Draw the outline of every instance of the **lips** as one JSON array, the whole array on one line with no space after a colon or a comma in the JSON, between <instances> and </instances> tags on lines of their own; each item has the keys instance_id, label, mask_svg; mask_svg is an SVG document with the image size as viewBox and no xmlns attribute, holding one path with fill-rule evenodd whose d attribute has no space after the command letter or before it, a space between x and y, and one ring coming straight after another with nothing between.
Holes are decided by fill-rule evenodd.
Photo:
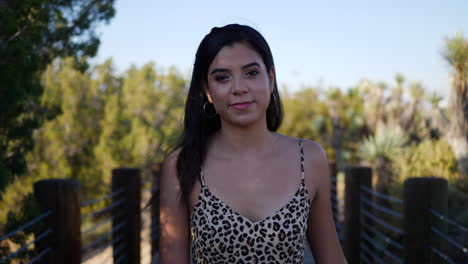
<instances>
[{"instance_id":1,"label":"lips","mask_svg":"<svg viewBox=\"0 0 468 264\"><path fill-rule=\"evenodd\" d=\"M231 105L234 109L241 110L247 109L252 103L253 102L241 102L232 104Z\"/></svg>"}]
</instances>

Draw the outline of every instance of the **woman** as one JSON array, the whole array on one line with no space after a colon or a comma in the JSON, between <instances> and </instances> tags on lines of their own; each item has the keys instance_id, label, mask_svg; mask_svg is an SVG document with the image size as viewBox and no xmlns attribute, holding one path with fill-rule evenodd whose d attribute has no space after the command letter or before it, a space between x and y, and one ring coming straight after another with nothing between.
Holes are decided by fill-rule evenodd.
<instances>
[{"instance_id":1,"label":"woman","mask_svg":"<svg viewBox=\"0 0 468 264\"><path fill-rule=\"evenodd\" d=\"M160 263L189 263L190 244L192 240L193 263L303 263L304 250L307 237L317 263L346 263L338 241L331 212L328 164L324 151L318 144L311 141L292 138L275 132L280 126L283 116L282 107L277 87L273 58L269 47L264 38L251 27L234 24L212 29L202 41L197 51L191 82L186 103L183 135L178 148L168 156L162 168L160 202Z\"/></svg>"}]
</instances>

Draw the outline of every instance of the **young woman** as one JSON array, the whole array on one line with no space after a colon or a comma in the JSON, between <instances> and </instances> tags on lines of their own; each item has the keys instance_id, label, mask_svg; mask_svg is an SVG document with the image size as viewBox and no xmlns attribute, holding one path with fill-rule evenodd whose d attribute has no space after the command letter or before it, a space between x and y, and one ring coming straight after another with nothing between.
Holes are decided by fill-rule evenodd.
<instances>
[{"instance_id":1,"label":"young woman","mask_svg":"<svg viewBox=\"0 0 468 264\"><path fill-rule=\"evenodd\" d=\"M276 133L282 121L283 111L278 91L272 54L266 41L256 30L247 26L233 24L218 28L214 27L202 41L197 51L185 111L184 129L181 141L177 149L167 157L162 170L160 193L160 264L189 263L191 249L194 264L241 263L303 263L304 248L308 239L317 264L335 264L346 263L336 233L331 210L328 163L323 149L316 142L293 138Z\"/></svg>"}]
</instances>

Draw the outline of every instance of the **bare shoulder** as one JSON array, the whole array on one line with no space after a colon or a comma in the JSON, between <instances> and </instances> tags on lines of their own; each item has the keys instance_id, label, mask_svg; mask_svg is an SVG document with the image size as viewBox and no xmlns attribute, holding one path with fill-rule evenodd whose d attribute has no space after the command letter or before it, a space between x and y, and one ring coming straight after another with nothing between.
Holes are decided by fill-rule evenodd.
<instances>
[{"instance_id":1,"label":"bare shoulder","mask_svg":"<svg viewBox=\"0 0 468 264\"><path fill-rule=\"evenodd\" d=\"M181 151L181 148L178 148L172 152L168 155L163 163L163 167L162 168L164 172L176 171L177 163L178 158Z\"/></svg>"},{"instance_id":2,"label":"bare shoulder","mask_svg":"<svg viewBox=\"0 0 468 264\"><path fill-rule=\"evenodd\" d=\"M162 165L161 172L161 187L163 184L167 188L169 188L169 186L172 186L179 190L179 183L177 175L177 163L181 148L178 148L169 154L166 158Z\"/></svg>"},{"instance_id":3,"label":"bare shoulder","mask_svg":"<svg viewBox=\"0 0 468 264\"><path fill-rule=\"evenodd\" d=\"M328 162L326 157L326 153L320 144L311 140L305 139L299 139L303 142L303 146L304 158L305 163L323 163L327 164ZM296 149L297 148L297 144L298 138L296 138L279 134L282 138L286 139L285 142L287 142L288 146L295 146L292 148Z\"/></svg>"},{"instance_id":4,"label":"bare shoulder","mask_svg":"<svg viewBox=\"0 0 468 264\"><path fill-rule=\"evenodd\" d=\"M164 163L167 164L173 164L177 162L179 155L182 149L183 148L177 148L167 156Z\"/></svg>"},{"instance_id":5,"label":"bare shoulder","mask_svg":"<svg viewBox=\"0 0 468 264\"><path fill-rule=\"evenodd\" d=\"M328 190L329 186L329 172L328 161L326 155L326 153L320 144L311 140L303 139L305 180L307 186L309 190L309 194L312 201L319 197L324 190Z\"/></svg>"},{"instance_id":6,"label":"bare shoulder","mask_svg":"<svg viewBox=\"0 0 468 264\"><path fill-rule=\"evenodd\" d=\"M303 143L305 160L309 162L316 163L323 163L328 164L326 153L320 144L311 140L306 139L302 139Z\"/></svg>"}]
</instances>

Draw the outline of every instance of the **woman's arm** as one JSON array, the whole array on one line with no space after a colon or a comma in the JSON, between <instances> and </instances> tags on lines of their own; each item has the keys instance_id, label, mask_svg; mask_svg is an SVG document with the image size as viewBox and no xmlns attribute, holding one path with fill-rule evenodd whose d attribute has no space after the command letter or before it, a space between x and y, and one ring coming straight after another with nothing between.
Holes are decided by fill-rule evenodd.
<instances>
[{"instance_id":1,"label":"woman's arm","mask_svg":"<svg viewBox=\"0 0 468 264\"><path fill-rule=\"evenodd\" d=\"M342 264L347 263L340 245L333 219L330 196L330 180L327 157L324 151L320 145L311 141L305 140L304 145L305 167L306 181L309 190L313 189L317 190L311 203L309 212L307 237L317 264Z\"/></svg>"},{"instance_id":2,"label":"woman's arm","mask_svg":"<svg viewBox=\"0 0 468 264\"><path fill-rule=\"evenodd\" d=\"M185 263L189 263L190 254L189 243L188 209L185 205L181 205L179 197L180 185L177 177L176 164L179 151L175 151L169 155L163 165L162 169L160 185L160 208L159 225L160 223L159 260L159 264Z\"/></svg>"}]
</instances>

